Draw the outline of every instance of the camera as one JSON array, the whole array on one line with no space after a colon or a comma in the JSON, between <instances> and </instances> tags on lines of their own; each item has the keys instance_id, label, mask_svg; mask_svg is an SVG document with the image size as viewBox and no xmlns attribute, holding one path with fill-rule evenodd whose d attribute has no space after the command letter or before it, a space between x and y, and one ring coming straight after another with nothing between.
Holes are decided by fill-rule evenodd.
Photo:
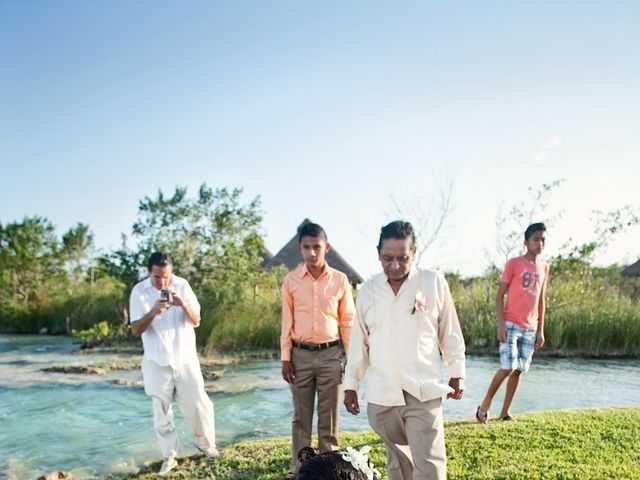
<instances>
[{"instance_id":1,"label":"camera","mask_svg":"<svg viewBox=\"0 0 640 480\"><path fill-rule=\"evenodd\" d=\"M170 300L170 293L168 289L161 289L160 294L160 298L169 302Z\"/></svg>"}]
</instances>

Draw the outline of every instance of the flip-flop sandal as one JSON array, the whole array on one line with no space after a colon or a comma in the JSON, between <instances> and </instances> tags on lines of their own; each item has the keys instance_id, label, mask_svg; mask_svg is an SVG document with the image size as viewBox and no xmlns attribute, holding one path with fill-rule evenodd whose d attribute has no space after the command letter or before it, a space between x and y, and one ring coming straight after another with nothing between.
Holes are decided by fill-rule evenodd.
<instances>
[{"instance_id":1,"label":"flip-flop sandal","mask_svg":"<svg viewBox=\"0 0 640 480\"><path fill-rule=\"evenodd\" d=\"M500 420L505 421L516 421L516 419L510 415L506 415L500 418L502 419Z\"/></svg>"},{"instance_id":2,"label":"flip-flop sandal","mask_svg":"<svg viewBox=\"0 0 640 480\"><path fill-rule=\"evenodd\" d=\"M489 419L488 415L488 411L486 411L480 406L478 406L477 409L475 416L478 422L484 424L488 423L488 419Z\"/></svg>"}]
</instances>

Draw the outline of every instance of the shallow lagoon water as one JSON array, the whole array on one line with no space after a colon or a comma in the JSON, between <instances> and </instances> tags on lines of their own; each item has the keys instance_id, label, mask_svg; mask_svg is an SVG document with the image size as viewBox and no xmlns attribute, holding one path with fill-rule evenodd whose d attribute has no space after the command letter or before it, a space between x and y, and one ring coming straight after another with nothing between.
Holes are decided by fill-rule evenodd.
<instances>
[{"instance_id":1,"label":"shallow lagoon water","mask_svg":"<svg viewBox=\"0 0 640 480\"><path fill-rule=\"evenodd\" d=\"M118 357L114 355L72 355L76 347L70 338L60 337L0 335L0 479L30 479L52 470L61 469L74 472L74 478L97 479L112 473L131 471L143 464L160 457L152 425L151 403L140 387L118 386L108 382L113 379L141 380L139 371L115 372L105 376L47 373L40 369L53 365L81 365ZM535 358L530 372L523 377L513 410L514 414L531 411L587 407L640 406L640 360L545 359ZM221 379L205 384L215 406L217 437L221 446L241 440L289 435L291 410L290 393L280 374L280 361L258 361L224 369ZM471 418L499 364L497 357L468 357L466 391L464 400L445 402L445 418L450 419ZM187 426L176 407L177 424L183 449L180 454L191 454L197 451ZM369 429L364 413L355 418L343 410L341 414L341 429L346 432ZM504 386L497 396L492 410L499 411Z\"/></svg>"}]
</instances>

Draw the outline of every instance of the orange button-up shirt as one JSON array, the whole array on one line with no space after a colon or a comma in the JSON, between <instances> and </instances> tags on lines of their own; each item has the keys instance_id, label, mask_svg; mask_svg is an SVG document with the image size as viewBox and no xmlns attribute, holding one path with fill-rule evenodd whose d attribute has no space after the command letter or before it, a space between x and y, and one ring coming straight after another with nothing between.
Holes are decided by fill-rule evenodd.
<instances>
[{"instance_id":1,"label":"orange button-up shirt","mask_svg":"<svg viewBox=\"0 0 640 480\"><path fill-rule=\"evenodd\" d=\"M281 361L291 361L292 340L308 343L323 343L341 339L346 352L348 348L355 310L351 287L345 274L333 268L326 264L323 273L316 280L310 273L305 264L290 273L284 278L282 289L282 312Z\"/></svg>"}]
</instances>

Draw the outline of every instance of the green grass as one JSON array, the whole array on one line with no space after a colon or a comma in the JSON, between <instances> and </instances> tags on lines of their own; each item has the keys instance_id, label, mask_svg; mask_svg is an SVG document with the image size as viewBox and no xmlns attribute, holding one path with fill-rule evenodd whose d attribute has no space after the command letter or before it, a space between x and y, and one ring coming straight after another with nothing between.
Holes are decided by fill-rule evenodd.
<instances>
[{"instance_id":1,"label":"green grass","mask_svg":"<svg viewBox=\"0 0 640 480\"><path fill-rule=\"evenodd\" d=\"M542 479L546 480L621 479L640 479L640 408L540 412L520 415L517 422L491 422L487 425L480 425L473 421L455 421L446 423L446 436L448 455L448 480L473 480ZM202 455L180 459L180 468L168 478L184 479L273 480L281 478L288 469L290 443L287 438L244 442L224 448L218 461L207 461ZM373 447L370 458L386 479L386 463L383 446L376 435L370 432L358 433L342 433L341 444L357 447L368 445ZM160 463L154 463L149 470L126 478L133 479L154 479Z\"/></svg>"}]
</instances>

